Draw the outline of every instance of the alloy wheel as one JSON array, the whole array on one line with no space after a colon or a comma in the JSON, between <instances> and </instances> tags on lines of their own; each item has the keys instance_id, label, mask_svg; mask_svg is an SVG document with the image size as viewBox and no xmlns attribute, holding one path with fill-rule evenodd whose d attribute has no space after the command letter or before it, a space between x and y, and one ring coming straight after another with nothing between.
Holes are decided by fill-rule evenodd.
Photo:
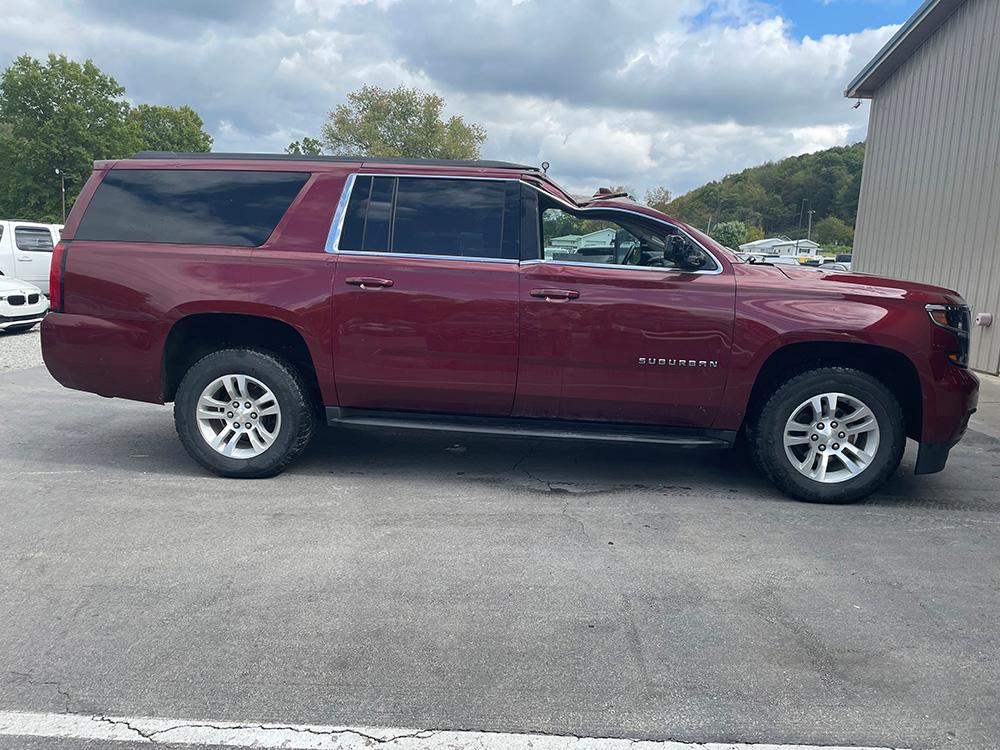
<instances>
[{"instance_id":1,"label":"alloy wheel","mask_svg":"<svg viewBox=\"0 0 1000 750\"><path fill-rule=\"evenodd\" d=\"M197 403L197 421L200 435L212 449L229 458L247 459L259 456L272 446L279 432L281 424L281 410L276 398L268 386L258 379L242 374L227 374L213 380L202 392Z\"/></svg>"},{"instance_id":2,"label":"alloy wheel","mask_svg":"<svg viewBox=\"0 0 1000 750\"><path fill-rule=\"evenodd\" d=\"M807 478L826 484L843 482L858 476L870 466L878 450L880 435L878 421L870 408L858 398L847 394L832 392L813 396L793 410L785 425L783 439L786 456L796 470Z\"/></svg>"}]
</instances>

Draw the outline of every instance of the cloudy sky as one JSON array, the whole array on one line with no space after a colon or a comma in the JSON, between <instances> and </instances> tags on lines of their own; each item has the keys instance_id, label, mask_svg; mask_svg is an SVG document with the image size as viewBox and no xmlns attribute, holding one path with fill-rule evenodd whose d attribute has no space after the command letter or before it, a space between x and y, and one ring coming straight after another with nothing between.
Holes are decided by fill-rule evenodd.
<instances>
[{"instance_id":1,"label":"cloudy sky","mask_svg":"<svg viewBox=\"0 0 1000 750\"><path fill-rule=\"evenodd\" d=\"M862 140L869 115L867 103L857 110L841 96L845 86L919 4L911 0L4 0L4 30L0 37L0 66L25 52L40 58L53 50L77 59L90 58L124 85L132 102L193 106L203 117L219 151L278 151L303 135L317 135L327 112L361 84L410 85L443 94L449 111L485 125L489 135L483 156L535 164L550 161L550 173L573 191L584 192L598 185L625 184L639 194L659 184L679 194L712 179L764 161Z\"/></svg>"}]
</instances>

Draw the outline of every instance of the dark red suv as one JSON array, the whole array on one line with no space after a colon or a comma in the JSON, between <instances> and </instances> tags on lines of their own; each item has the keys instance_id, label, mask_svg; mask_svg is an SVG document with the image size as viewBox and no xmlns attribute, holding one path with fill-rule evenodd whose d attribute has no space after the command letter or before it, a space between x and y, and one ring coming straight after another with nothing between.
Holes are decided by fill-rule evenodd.
<instances>
[{"instance_id":1,"label":"dark red suv","mask_svg":"<svg viewBox=\"0 0 1000 750\"><path fill-rule=\"evenodd\" d=\"M252 155L143 153L122 162L98 162L69 217L52 264L52 310L41 328L45 362L56 380L71 388L154 403L173 402L177 432L193 458L211 471L230 477L265 477L281 472L307 445L316 422L567 438L728 448L743 429L757 464L782 490L807 501L847 502L870 494L898 468L907 435L920 443L916 473L940 472L976 406L978 381L967 369L970 312L959 294L944 289L863 275L745 263L694 228L605 190L584 201L570 196L537 169L517 164Z\"/></svg>"}]
</instances>

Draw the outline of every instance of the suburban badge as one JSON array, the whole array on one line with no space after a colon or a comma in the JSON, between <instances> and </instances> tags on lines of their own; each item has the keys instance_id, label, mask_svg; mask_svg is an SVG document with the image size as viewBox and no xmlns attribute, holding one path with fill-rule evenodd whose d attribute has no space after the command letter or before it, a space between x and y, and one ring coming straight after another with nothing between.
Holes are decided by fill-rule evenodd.
<instances>
[{"instance_id":1,"label":"suburban badge","mask_svg":"<svg viewBox=\"0 0 1000 750\"><path fill-rule=\"evenodd\" d=\"M717 360L703 360L645 357L638 358L638 364L642 366L681 367L689 367L718 368L719 364Z\"/></svg>"}]
</instances>

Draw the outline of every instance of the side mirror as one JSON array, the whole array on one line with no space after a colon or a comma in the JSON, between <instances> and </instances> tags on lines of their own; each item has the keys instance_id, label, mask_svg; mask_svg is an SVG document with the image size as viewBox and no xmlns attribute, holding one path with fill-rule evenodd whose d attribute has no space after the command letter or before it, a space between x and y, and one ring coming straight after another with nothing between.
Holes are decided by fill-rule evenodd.
<instances>
[{"instance_id":1,"label":"side mirror","mask_svg":"<svg viewBox=\"0 0 1000 750\"><path fill-rule=\"evenodd\" d=\"M700 249L693 245L688 238L679 234L669 236L668 245L668 255L677 267L683 270L698 270L706 265L706 259L704 254Z\"/></svg>"}]
</instances>

